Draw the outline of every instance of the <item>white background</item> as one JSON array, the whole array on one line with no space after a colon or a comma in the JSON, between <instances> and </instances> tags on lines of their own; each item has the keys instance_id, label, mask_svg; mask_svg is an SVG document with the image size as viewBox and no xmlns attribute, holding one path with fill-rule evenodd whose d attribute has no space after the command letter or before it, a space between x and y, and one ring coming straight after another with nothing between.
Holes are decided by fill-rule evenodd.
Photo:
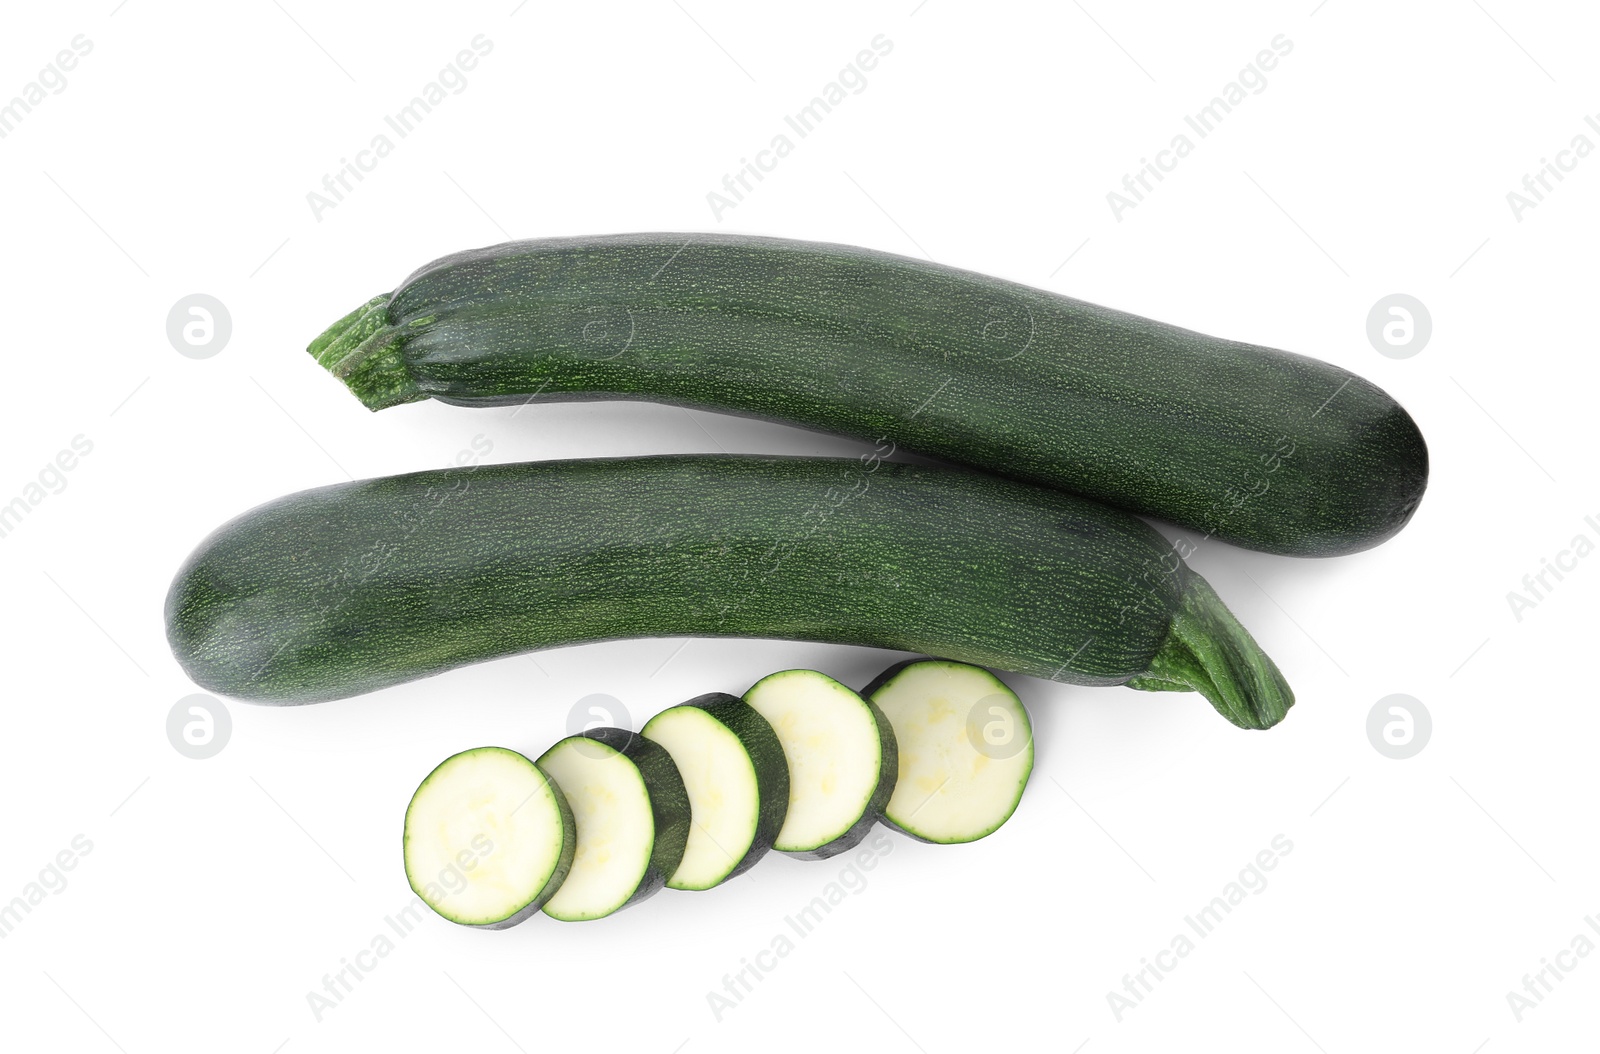
<instances>
[{"instance_id":1,"label":"white background","mask_svg":"<svg viewBox=\"0 0 1600 1054\"><path fill-rule=\"evenodd\" d=\"M0 100L24 85L79 33L93 49L0 143L7 402L0 503L19 495L78 434L94 447L0 544L7 626L0 901L18 895L79 834L93 847L0 944L5 1046L92 1051L438 1049L804 1050L838 1045L933 1054L1023 1040L1064 1050L1547 1051L1593 1044L1600 955L1586 957L1519 1023L1506 1000L1598 914L1593 765L1600 732L1591 677L1600 559L1585 559L1518 621L1506 595L1583 532L1594 541L1594 252L1600 160L1587 158L1520 220L1506 197L1600 113L1595 14L1581 5L1347 0L1296 3L824 4L771 12L713 0L597 6L543 2L195 5L107 1L8 9L0 44ZM811 664L858 686L895 656L859 649L767 642L640 640L518 657L348 701L288 710L231 703L232 741L209 761L181 757L165 736L167 711L192 690L166 649L160 607L172 571L223 520L278 494L350 478L445 465L482 435L495 461L664 451L855 452L855 444L776 426L662 407L600 404L475 411L425 403L370 415L301 351L328 323L438 254L512 237L708 228L853 243L975 269L1210 332L1313 354L1371 378L1407 405L1430 442L1432 485L1411 527L1381 549L1335 561L1303 562L1208 544L1192 560L1289 675L1300 701L1280 728L1245 734L1195 696L1080 689L1013 677L1035 718L1039 758L1030 790L1008 827L983 843L947 849L896 839L869 878L720 1022L706 1000L842 869L775 858L715 893L668 893L602 922L471 933L430 917L319 1023L306 999L409 899L398 853L402 810L418 779L449 752L488 742L537 752L560 736L578 698L606 692L641 721L694 693L742 689L774 669ZM1294 50L1141 204L1116 219L1105 197L1282 33ZM715 217L706 197L881 33L893 51L743 202ZM341 203L315 217L306 197L480 33L494 49ZM1253 894L1119 1022L1106 1000L1281 833L1294 846ZM1418 296L1433 316L1433 338L1414 358L1384 358L1366 338L1368 309L1395 291ZM193 292L217 296L232 314L232 340L211 359L181 357L165 336L168 309ZM1416 696L1433 715L1433 738L1409 761L1386 758L1367 739L1367 713L1392 692Z\"/></svg>"}]
</instances>

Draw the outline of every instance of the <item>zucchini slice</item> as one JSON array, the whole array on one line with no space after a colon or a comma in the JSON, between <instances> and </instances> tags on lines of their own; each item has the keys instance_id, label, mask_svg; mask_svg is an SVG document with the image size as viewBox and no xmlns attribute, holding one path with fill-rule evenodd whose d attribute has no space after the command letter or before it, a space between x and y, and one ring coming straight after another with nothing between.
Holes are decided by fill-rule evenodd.
<instances>
[{"instance_id":1,"label":"zucchini slice","mask_svg":"<svg viewBox=\"0 0 1600 1054\"><path fill-rule=\"evenodd\" d=\"M884 811L885 823L919 840L943 844L971 842L994 832L1014 813L1033 769L1034 752L1029 718L1017 695L987 669L962 663L930 659L914 660L890 667L862 691L891 721L898 748L898 780Z\"/></svg>"},{"instance_id":2,"label":"zucchini slice","mask_svg":"<svg viewBox=\"0 0 1600 1054\"><path fill-rule=\"evenodd\" d=\"M690 803L681 777L667 750L635 733L619 728L595 728L559 741L538 762L561 788L571 806L577 829L576 850L569 873L558 891L544 904L545 913L564 922L599 919L642 901L659 891L682 860L690 825Z\"/></svg>"},{"instance_id":3,"label":"zucchini slice","mask_svg":"<svg viewBox=\"0 0 1600 1054\"><path fill-rule=\"evenodd\" d=\"M641 735L661 745L673 759L684 782L691 807L692 823L681 863L665 882L671 889L707 890L749 869L770 850L786 816L790 792L789 770L781 745L768 720L738 697L712 692L662 712L645 724Z\"/></svg>"},{"instance_id":4,"label":"zucchini slice","mask_svg":"<svg viewBox=\"0 0 1600 1054\"><path fill-rule=\"evenodd\" d=\"M821 860L846 851L858 844L873 826L894 789L898 762L895 736L886 716L873 703L834 679L814 670L798 669L776 673L760 680L745 694L745 701L770 723L781 745L789 768L790 789L787 815L775 841L775 849L804 859Z\"/></svg>"},{"instance_id":5,"label":"zucchini slice","mask_svg":"<svg viewBox=\"0 0 1600 1054\"><path fill-rule=\"evenodd\" d=\"M513 926L537 912L563 883L573 862L576 840L574 817L561 790L540 766L517 752L497 747L482 747L455 754L436 767L420 784L407 807L403 840L404 866L411 888L436 913L457 924L495 929Z\"/></svg>"}]
</instances>

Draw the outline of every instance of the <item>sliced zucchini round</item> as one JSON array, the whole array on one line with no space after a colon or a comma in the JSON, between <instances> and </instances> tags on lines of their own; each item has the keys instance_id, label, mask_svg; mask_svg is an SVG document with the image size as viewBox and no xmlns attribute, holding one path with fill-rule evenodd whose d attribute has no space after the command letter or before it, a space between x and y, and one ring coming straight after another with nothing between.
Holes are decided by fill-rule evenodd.
<instances>
[{"instance_id":1,"label":"sliced zucchini round","mask_svg":"<svg viewBox=\"0 0 1600 1054\"><path fill-rule=\"evenodd\" d=\"M919 840L943 844L970 842L996 831L1014 812L1031 774L1034 755L1030 721L1023 705L1012 690L986 669L958 662L931 659L906 662L889 668L862 692L888 716L898 744L898 780L883 813L886 823Z\"/></svg>"},{"instance_id":2,"label":"sliced zucchini round","mask_svg":"<svg viewBox=\"0 0 1600 1054\"><path fill-rule=\"evenodd\" d=\"M661 745L670 754L684 782L691 807L692 823L682 861L666 883L671 889L707 890L747 870L771 849L786 816L790 794L789 768L780 743L768 720L736 696L711 692L664 711L645 724L641 735Z\"/></svg>"},{"instance_id":3,"label":"sliced zucchini round","mask_svg":"<svg viewBox=\"0 0 1600 1054\"><path fill-rule=\"evenodd\" d=\"M775 849L805 859L820 860L845 852L859 843L873 826L893 791L897 772L896 742L889 720L873 703L841 683L817 671L801 669L777 672L756 683L746 694L744 700L770 723L783 749L789 770L790 786L787 816L775 840Z\"/></svg>"},{"instance_id":4,"label":"sliced zucchini round","mask_svg":"<svg viewBox=\"0 0 1600 1054\"><path fill-rule=\"evenodd\" d=\"M563 739L541 756L538 763L564 791L576 823L576 848L569 874L559 890L544 904L545 913L564 922L598 919L639 902L659 891L682 860L690 826L690 805L685 786L669 753L661 746L625 729L602 727Z\"/></svg>"},{"instance_id":5,"label":"sliced zucchini round","mask_svg":"<svg viewBox=\"0 0 1600 1054\"><path fill-rule=\"evenodd\" d=\"M403 839L404 867L412 889L435 912L457 924L499 929L520 923L542 907L562 884L573 861L576 842L574 817L561 790L537 764L517 752L499 747L482 747L455 754L436 767L421 783L407 807Z\"/></svg>"}]
</instances>

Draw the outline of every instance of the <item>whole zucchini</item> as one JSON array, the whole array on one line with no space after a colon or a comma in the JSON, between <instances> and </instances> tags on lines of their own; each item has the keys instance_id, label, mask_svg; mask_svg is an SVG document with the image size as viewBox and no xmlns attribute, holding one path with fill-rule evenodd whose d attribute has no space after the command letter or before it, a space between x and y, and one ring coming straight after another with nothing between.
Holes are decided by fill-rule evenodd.
<instances>
[{"instance_id":1,"label":"whole zucchini","mask_svg":"<svg viewBox=\"0 0 1600 1054\"><path fill-rule=\"evenodd\" d=\"M441 258L333 325L309 350L373 410L429 397L469 406L580 399L639 399L775 419L877 441L1065 489L1256 549L1291 555L1337 555L1373 546L1402 528L1419 503L1429 470L1426 446L1413 420L1390 396L1366 380L1312 358L1211 337L982 275L859 248L730 235L646 234L514 242Z\"/></svg>"},{"instance_id":2,"label":"whole zucchini","mask_svg":"<svg viewBox=\"0 0 1600 1054\"><path fill-rule=\"evenodd\" d=\"M281 498L242 515L207 538L180 569L166 600L167 633L175 655L194 682L219 693L263 702L307 703L349 696L519 651L619 638L671 636L763 637L866 645L922 653L1066 682L1202 692L1226 718L1243 727L1264 728L1283 718L1293 696L1274 664L1161 536L1138 518L1070 495L965 469L854 459L690 455L565 461L440 470L326 486Z\"/></svg>"}]
</instances>

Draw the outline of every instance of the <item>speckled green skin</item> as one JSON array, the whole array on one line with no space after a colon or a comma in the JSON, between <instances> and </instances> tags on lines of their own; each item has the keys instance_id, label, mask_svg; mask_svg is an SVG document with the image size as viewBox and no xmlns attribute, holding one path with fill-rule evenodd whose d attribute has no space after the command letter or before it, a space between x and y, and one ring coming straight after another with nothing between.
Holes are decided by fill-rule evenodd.
<instances>
[{"instance_id":1,"label":"speckled green skin","mask_svg":"<svg viewBox=\"0 0 1600 1054\"><path fill-rule=\"evenodd\" d=\"M701 887L678 886L673 888L698 891L714 887L749 870L772 849L774 841L786 818L790 791L790 780L787 762L776 733L764 717L738 697L724 693L708 693L689 700L680 705L701 709L727 729L736 737L750 758L757 788L757 819L750 845L734 866L713 885ZM641 733L648 739L651 725L647 723Z\"/></svg>"},{"instance_id":2,"label":"speckled green skin","mask_svg":"<svg viewBox=\"0 0 1600 1054\"><path fill-rule=\"evenodd\" d=\"M1293 698L1276 667L1158 533L1135 517L1056 491L963 469L853 459L683 456L562 461L442 470L334 485L287 496L246 513L208 537L179 570L166 602L167 633L175 655L195 683L222 694L270 703L308 703L350 696L488 659L541 648L628 637L743 636L848 643L933 655L1073 683L1200 691L1231 721L1261 728L1280 720Z\"/></svg>"},{"instance_id":3,"label":"speckled green skin","mask_svg":"<svg viewBox=\"0 0 1600 1054\"><path fill-rule=\"evenodd\" d=\"M667 878L676 870L685 852L692 819L687 791L675 762L664 748L638 733L616 727L597 727L567 738L593 740L625 756L638 770L650 803L653 837L650 856L639 884L627 900L605 914L611 914L647 900L666 887ZM568 918L551 914L547 902L542 910L560 921L588 921L605 915ZM542 765L552 752L567 740L560 740L541 756L538 763Z\"/></svg>"},{"instance_id":4,"label":"speckled green skin","mask_svg":"<svg viewBox=\"0 0 1600 1054\"><path fill-rule=\"evenodd\" d=\"M1302 556L1338 555L1374 546L1403 527L1420 501L1429 471L1426 446L1413 420L1391 397L1364 379L1312 358L1211 337L982 275L860 248L730 235L643 234L514 242L444 257L333 325L309 350L373 409L429 397L467 406L584 399L641 399L773 419L872 440L1069 490L1255 549Z\"/></svg>"},{"instance_id":5,"label":"speckled green skin","mask_svg":"<svg viewBox=\"0 0 1600 1054\"><path fill-rule=\"evenodd\" d=\"M873 702L820 671L805 669L792 669L774 673L763 678L746 691L745 700L753 698L768 687L792 678L819 679L856 697L871 716L877 733L879 766L877 782L858 816L848 829L826 842L809 848L777 849L782 853L795 859L810 861L826 860L855 848L880 820L897 784L899 765L898 743L892 726L886 714Z\"/></svg>"}]
</instances>

